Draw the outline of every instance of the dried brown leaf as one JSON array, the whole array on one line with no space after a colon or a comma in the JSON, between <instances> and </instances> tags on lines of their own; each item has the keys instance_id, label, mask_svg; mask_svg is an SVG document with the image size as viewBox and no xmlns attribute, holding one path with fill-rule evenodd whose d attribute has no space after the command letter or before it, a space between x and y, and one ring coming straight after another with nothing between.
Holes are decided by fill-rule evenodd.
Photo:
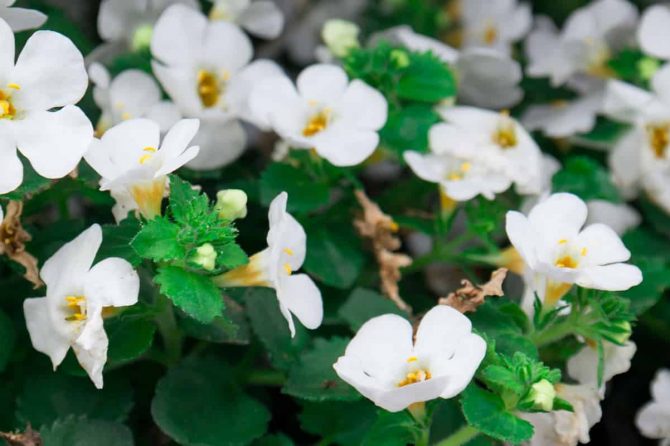
<instances>
[{"instance_id":1,"label":"dried brown leaf","mask_svg":"<svg viewBox=\"0 0 670 446\"><path fill-rule=\"evenodd\" d=\"M22 433L18 432L10 433L0 432L0 439L5 440L6 444L10 446L42 446L42 441L40 436L38 432L33 430L31 426L28 425L25 432Z\"/></svg>"},{"instance_id":2,"label":"dried brown leaf","mask_svg":"<svg viewBox=\"0 0 670 446\"><path fill-rule=\"evenodd\" d=\"M506 277L508 270L505 268L500 268L492 272L490 280L483 284L475 286L469 281L465 279L462 280L462 287L451 293L445 298L439 299L439 304L444 305L448 305L463 313L476 311L477 308L485 302L486 297L499 296L503 295L502 285Z\"/></svg>"},{"instance_id":3,"label":"dried brown leaf","mask_svg":"<svg viewBox=\"0 0 670 446\"><path fill-rule=\"evenodd\" d=\"M35 289L43 286L43 282L39 279L39 271L36 258L26 251L24 244L32 239L31 235L23 228L20 218L23 210L23 203L19 201L10 201L6 208L6 214L4 219L0 223L0 255L6 255L12 260L22 265L26 270L24 277L33 284Z\"/></svg>"}]
</instances>

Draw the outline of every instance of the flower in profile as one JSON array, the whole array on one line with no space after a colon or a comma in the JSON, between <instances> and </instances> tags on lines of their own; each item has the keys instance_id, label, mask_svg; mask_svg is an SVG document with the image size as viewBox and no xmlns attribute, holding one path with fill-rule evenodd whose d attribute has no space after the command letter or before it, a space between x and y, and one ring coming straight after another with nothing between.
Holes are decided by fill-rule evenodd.
<instances>
[{"instance_id":1,"label":"flower in profile","mask_svg":"<svg viewBox=\"0 0 670 446\"><path fill-rule=\"evenodd\" d=\"M651 394L653 399L643 407L638 413L635 420L636 425L643 435L648 438L666 440L660 444L666 444L670 438L670 370L662 369L657 372L655 377L651 384Z\"/></svg>"},{"instance_id":2,"label":"flower in profile","mask_svg":"<svg viewBox=\"0 0 670 446\"><path fill-rule=\"evenodd\" d=\"M250 99L250 106L256 120L261 124L272 129L296 148L313 149L322 157L337 166L353 166L361 163L373 153L379 142L378 131L386 124L387 114L387 102L381 93L359 80L350 81L342 68L333 65L317 64L306 68L297 78L296 87L286 76L276 77L266 80L253 90Z\"/></svg>"},{"instance_id":3,"label":"flower in profile","mask_svg":"<svg viewBox=\"0 0 670 446\"><path fill-rule=\"evenodd\" d=\"M354 387L364 396L380 407L391 412L399 412L414 403L423 402L438 398L451 398L459 394L471 381L485 354L486 344L482 338L472 332L470 320L458 311L448 306L438 305L425 314L419 326L414 341L412 324L401 316L389 314L372 318L362 326L347 347L345 353L333 366L340 378Z\"/></svg>"},{"instance_id":4,"label":"flower in profile","mask_svg":"<svg viewBox=\"0 0 670 446\"><path fill-rule=\"evenodd\" d=\"M98 63L93 63L89 68L89 77L94 85L93 94L94 100L102 112L96 127L96 136L102 136L107 129L119 123L130 119L145 118L153 119L159 123L162 131L166 131L181 118L173 103L161 100L161 93L160 88L154 78L143 71L135 69L125 70L112 79L106 68Z\"/></svg>"},{"instance_id":5,"label":"flower in profile","mask_svg":"<svg viewBox=\"0 0 670 446\"><path fill-rule=\"evenodd\" d=\"M0 18L6 21L14 32L18 32L38 28L46 22L47 16L42 12L35 10L18 7L13 7L15 0L4 0L0 5Z\"/></svg>"},{"instance_id":6,"label":"flower in profile","mask_svg":"<svg viewBox=\"0 0 670 446\"><path fill-rule=\"evenodd\" d=\"M276 38L280 35L284 25L284 17L282 12L274 2L269 0L210 0L214 3L210 11L209 16L210 20L219 20L231 22L237 24L251 34L258 37L268 39L272 39Z\"/></svg>"},{"instance_id":7,"label":"flower in profile","mask_svg":"<svg viewBox=\"0 0 670 446\"><path fill-rule=\"evenodd\" d=\"M201 120L201 129L195 141L201 148L201 153L187 166L197 170L215 169L231 163L241 155L246 146L246 134L238 119L252 120L248 105L249 94L252 88L266 78L281 75L282 71L275 63L268 60L258 60L251 63L253 48L249 37L235 24L224 21L210 22L204 14L192 8L178 4L167 9L156 24L151 42L152 64L154 73L182 116Z\"/></svg>"},{"instance_id":8,"label":"flower in profile","mask_svg":"<svg viewBox=\"0 0 670 446\"><path fill-rule=\"evenodd\" d=\"M75 104L82 98L89 83L82 55L70 40L62 35L51 31L38 31L29 38L15 63L15 46L14 35L6 22L0 20L0 77L3 82L0 87L0 195L9 192L17 188L23 181L23 166L16 149L25 156L39 175L51 179L60 178L68 174L77 166L93 137L93 129L88 117Z\"/></svg>"},{"instance_id":9,"label":"flower in profile","mask_svg":"<svg viewBox=\"0 0 670 446\"><path fill-rule=\"evenodd\" d=\"M435 125L431 131L431 149L434 153L445 154L470 161L473 167L486 166L488 170L502 174L515 184L517 192L521 194L539 194L542 188L543 170L543 161L541 151L535 142L520 124L505 111L498 113L472 107L459 106L449 107L438 107L439 113L445 122ZM496 189L502 189L502 182L496 178Z\"/></svg>"},{"instance_id":10,"label":"flower in profile","mask_svg":"<svg viewBox=\"0 0 670 446\"><path fill-rule=\"evenodd\" d=\"M599 358L598 347L596 343L587 342L579 352L571 357L567 363L567 371L569 376L574 379L580 384L589 385L598 390L598 376ZM630 368L631 364L631 360L636 351L636 344L631 341L624 342L623 345L618 345L611 342L603 341L603 367L601 395L604 397L604 384L617 375L627 372Z\"/></svg>"},{"instance_id":11,"label":"flower in profile","mask_svg":"<svg viewBox=\"0 0 670 446\"><path fill-rule=\"evenodd\" d=\"M47 287L46 297L25 299L24 304L25 319L33 347L49 356L55 369L61 364L71 346L78 360L98 389L103 387L102 371L107 359L108 338L103 326L103 311L110 307L121 307L133 305L137 302L139 290L139 277L127 261L120 258L108 258L92 265L102 241L102 229L96 224L62 247L41 268L41 277Z\"/></svg>"},{"instance_id":12,"label":"flower in profile","mask_svg":"<svg viewBox=\"0 0 670 446\"><path fill-rule=\"evenodd\" d=\"M160 144L160 127L156 122L146 119L135 119L126 121L110 129L99 139L95 139L85 157L86 161L101 177L100 184L101 190L109 190L117 202L112 211L117 221L123 220L131 210L138 210L145 218L150 219L161 214L161 203L166 191L167 175L181 167L198 154L199 147L189 145L198 130L199 122L194 119L180 121L172 127Z\"/></svg>"},{"instance_id":13,"label":"flower in profile","mask_svg":"<svg viewBox=\"0 0 670 446\"><path fill-rule=\"evenodd\" d=\"M531 7L527 4L520 4L515 0L502 1L498 0L463 0L459 1L460 22L462 27L461 36L463 48L474 47L486 47L493 48L506 53L510 52L512 44L522 39L531 28L532 18Z\"/></svg>"},{"instance_id":14,"label":"flower in profile","mask_svg":"<svg viewBox=\"0 0 670 446\"><path fill-rule=\"evenodd\" d=\"M306 254L306 235L304 229L286 209L288 194L283 192L272 201L268 214L270 227L267 237L268 248L252 256L248 264L225 273L215 278L215 283L221 287L246 287L257 286L275 288L280 310L288 323L291 336L295 336L294 315L307 329L315 329L320 326L323 318L323 305L320 291L309 276L305 274L294 274L303 264Z\"/></svg>"},{"instance_id":15,"label":"flower in profile","mask_svg":"<svg viewBox=\"0 0 670 446\"><path fill-rule=\"evenodd\" d=\"M546 305L552 308L570 289L574 283L584 288L614 291L624 291L642 282L642 274L638 267L625 263L630 257L630 253L616 233L609 226L599 223L589 225L582 229L587 217L587 205L575 195L564 193L557 193L536 205L527 216L517 211L508 211L506 218L506 229L508 237L525 262L533 290Z\"/></svg>"}]
</instances>

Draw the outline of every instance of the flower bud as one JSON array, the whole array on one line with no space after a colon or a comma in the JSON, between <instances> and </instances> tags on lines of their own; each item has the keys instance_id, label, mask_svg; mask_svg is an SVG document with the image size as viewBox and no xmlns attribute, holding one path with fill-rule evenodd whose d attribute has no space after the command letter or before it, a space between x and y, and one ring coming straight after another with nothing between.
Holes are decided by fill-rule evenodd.
<instances>
[{"instance_id":1,"label":"flower bud","mask_svg":"<svg viewBox=\"0 0 670 446\"><path fill-rule=\"evenodd\" d=\"M361 47L358 38L360 28L355 24L348 21L337 19L333 19L326 22L322 29L322 38L330 51L337 57L343 57L347 55L351 49Z\"/></svg>"},{"instance_id":2,"label":"flower bud","mask_svg":"<svg viewBox=\"0 0 670 446\"><path fill-rule=\"evenodd\" d=\"M200 266L207 271L211 271L215 269L217 254L213 246L209 243L205 243L196 249L196 253L191 260L194 263Z\"/></svg>"},{"instance_id":3,"label":"flower bud","mask_svg":"<svg viewBox=\"0 0 670 446\"><path fill-rule=\"evenodd\" d=\"M644 57L638 61L637 65L637 69L640 76L643 80L649 80L653 77L660 67L660 61L656 59L649 57Z\"/></svg>"},{"instance_id":4,"label":"flower bud","mask_svg":"<svg viewBox=\"0 0 670 446\"><path fill-rule=\"evenodd\" d=\"M247 196L244 191L236 189L221 190L217 194L217 201L215 208L218 212L220 218L228 220L233 220L243 218L245 218L247 214Z\"/></svg>"},{"instance_id":5,"label":"flower bud","mask_svg":"<svg viewBox=\"0 0 670 446\"><path fill-rule=\"evenodd\" d=\"M632 328L630 322L621 320L613 324L616 329L617 333L612 334L610 335L613 339L622 344L628 341L632 333Z\"/></svg>"},{"instance_id":6,"label":"flower bud","mask_svg":"<svg viewBox=\"0 0 670 446\"><path fill-rule=\"evenodd\" d=\"M401 49L393 49L390 54L390 58L397 68L406 68L410 63L409 55L405 50Z\"/></svg>"},{"instance_id":7,"label":"flower bud","mask_svg":"<svg viewBox=\"0 0 670 446\"><path fill-rule=\"evenodd\" d=\"M146 24L137 28L134 33L132 38L131 45L132 50L136 52L146 50L144 49L149 49L153 33L153 25Z\"/></svg>"},{"instance_id":8,"label":"flower bud","mask_svg":"<svg viewBox=\"0 0 670 446\"><path fill-rule=\"evenodd\" d=\"M533 408L545 411L551 411L553 407L553 402L556 396L556 391L553 384L549 380L543 379L533 384L525 400L530 403L531 403Z\"/></svg>"}]
</instances>

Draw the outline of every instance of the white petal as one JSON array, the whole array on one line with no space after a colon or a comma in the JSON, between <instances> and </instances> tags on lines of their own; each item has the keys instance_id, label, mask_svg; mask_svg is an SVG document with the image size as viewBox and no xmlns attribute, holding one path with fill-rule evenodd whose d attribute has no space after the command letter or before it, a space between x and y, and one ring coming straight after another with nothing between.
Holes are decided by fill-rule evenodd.
<instances>
[{"instance_id":1,"label":"white petal","mask_svg":"<svg viewBox=\"0 0 670 446\"><path fill-rule=\"evenodd\" d=\"M651 81L651 85L652 89L659 97L665 104L670 104L670 65L666 64L657 71L654 75Z\"/></svg>"},{"instance_id":2,"label":"white petal","mask_svg":"<svg viewBox=\"0 0 670 446\"><path fill-rule=\"evenodd\" d=\"M281 192L272 202L268 214L269 218L270 228L267 235L267 241L268 245L274 254L276 263L275 267L283 274L285 264L289 265L292 271L298 270L304 262L306 254L306 234L301 224L290 214L286 212L286 204L287 196L286 192ZM289 253L285 252L289 249Z\"/></svg>"},{"instance_id":3,"label":"white petal","mask_svg":"<svg viewBox=\"0 0 670 446\"><path fill-rule=\"evenodd\" d=\"M10 26L14 32L18 32L38 28L46 22L47 16L43 13L37 10L14 7L12 8L6 8L0 12L2 17Z\"/></svg>"},{"instance_id":4,"label":"white petal","mask_svg":"<svg viewBox=\"0 0 670 446\"><path fill-rule=\"evenodd\" d=\"M205 121L201 121L200 131L191 143L200 147L198 155L192 160L187 163L187 167L196 170L208 170L217 169L233 162L240 157L246 148L246 133L238 120L232 120L224 123Z\"/></svg>"},{"instance_id":5,"label":"white petal","mask_svg":"<svg viewBox=\"0 0 670 446\"><path fill-rule=\"evenodd\" d=\"M521 100L523 92L518 85L522 77L520 64L504 53L488 48L469 48L464 50L458 60L456 67L460 81L458 95L465 103L488 108L496 108L511 107Z\"/></svg>"},{"instance_id":6,"label":"white petal","mask_svg":"<svg viewBox=\"0 0 670 446\"><path fill-rule=\"evenodd\" d=\"M628 123L634 123L636 119L645 109L653 99L650 93L635 86L619 81L613 80L608 83L602 110L604 114L613 119Z\"/></svg>"},{"instance_id":7,"label":"white petal","mask_svg":"<svg viewBox=\"0 0 670 446\"><path fill-rule=\"evenodd\" d=\"M348 78L343 69L335 65L321 64L317 64L308 67L301 72L297 79L297 87L298 91L303 98L308 101L316 101L317 103L330 104L339 99L346 91L348 84Z\"/></svg>"},{"instance_id":8,"label":"white petal","mask_svg":"<svg viewBox=\"0 0 670 446\"><path fill-rule=\"evenodd\" d=\"M320 291L309 276L302 274L288 276L281 281L281 287L277 291L278 298L301 323L308 329L315 329L319 327L323 319L323 305Z\"/></svg>"},{"instance_id":9,"label":"white petal","mask_svg":"<svg viewBox=\"0 0 670 446\"><path fill-rule=\"evenodd\" d=\"M14 35L8 24L4 21L0 19L0 72L4 74L8 73L13 69L15 61L15 40Z\"/></svg>"},{"instance_id":10,"label":"white petal","mask_svg":"<svg viewBox=\"0 0 670 446\"><path fill-rule=\"evenodd\" d=\"M643 407L638 413L635 420L637 426L645 437L657 439L666 438L670 435L670 424L668 421L670 418L670 405L667 404L667 401L652 401Z\"/></svg>"},{"instance_id":11,"label":"white petal","mask_svg":"<svg viewBox=\"0 0 670 446\"><path fill-rule=\"evenodd\" d=\"M30 113L23 119L14 121L14 129L18 148L21 153L28 158L37 173L47 178L61 178L71 172L77 165L87 150L93 139L93 127L84 113L77 106L67 106L55 112L39 111Z\"/></svg>"},{"instance_id":12,"label":"white petal","mask_svg":"<svg viewBox=\"0 0 670 446\"><path fill-rule=\"evenodd\" d=\"M535 250L538 242L534 229L531 225L526 216L517 211L509 211L506 215L506 232L511 243L531 269L536 265L537 259Z\"/></svg>"},{"instance_id":13,"label":"white petal","mask_svg":"<svg viewBox=\"0 0 670 446\"><path fill-rule=\"evenodd\" d=\"M203 112L203 106L196 89L197 81L195 71L169 67L153 61L152 68L154 73L169 96L174 102L184 116L200 116Z\"/></svg>"},{"instance_id":14,"label":"white petal","mask_svg":"<svg viewBox=\"0 0 670 446\"><path fill-rule=\"evenodd\" d=\"M139 15L142 9L142 5L146 5L146 0L134 1L136 0L105 0L101 2L98 16L97 27L99 35L105 40L120 40L126 38L129 30L128 18Z\"/></svg>"},{"instance_id":15,"label":"white petal","mask_svg":"<svg viewBox=\"0 0 670 446\"><path fill-rule=\"evenodd\" d=\"M609 291L624 291L642 283L642 275L640 269L632 265L619 263L603 266L593 266L580 269L578 275L576 282L580 287L597 289Z\"/></svg>"},{"instance_id":16,"label":"white petal","mask_svg":"<svg viewBox=\"0 0 670 446\"><path fill-rule=\"evenodd\" d=\"M68 340L62 336L58 330L54 329L51 317L48 299L44 298L31 298L24 300L23 305L24 313L27 327L33 347L38 351L44 353L50 357L54 370L59 366L65 357L70 347Z\"/></svg>"},{"instance_id":17,"label":"white petal","mask_svg":"<svg viewBox=\"0 0 670 446\"><path fill-rule=\"evenodd\" d=\"M284 17L282 12L273 1L254 1L249 6L240 16L238 19L241 25L249 31L250 33L262 38L271 39L278 37L281 32L284 25Z\"/></svg>"},{"instance_id":18,"label":"white petal","mask_svg":"<svg viewBox=\"0 0 670 446\"><path fill-rule=\"evenodd\" d=\"M23 178L23 167L16 150L16 145L12 137L8 135L5 126L5 131L0 134L0 194L4 194L12 191L21 185Z\"/></svg>"},{"instance_id":19,"label":"white petal","mask_svg":"<svg viewBox=\"0 0 670 446\"><path fill-rule=\"evenodd\" d=\"M448 384L451 377L447 376L439 376L424 381L400 387L385 389L379 393L373 401L378 406L390 412L397 412L405 409L413 403L429 401L440 397L442 391Z\"/></svg>"},{"instance_id":20,"label":"white petal","mask_svg":"<svg viewBox=\"0 0 670 446\"><path fill-rule=\"evenodd\" d=\"M200 49L204 43L208 24L207 18L201 12L181 4L175 4L165 10L155 25L152 37L151 46L152 55L165 64L171 66L175 65L190 66L194 65Z\"/></svg>"},{"instance_id":21,"label":"white petal","mask_svg":"<svg viewBox=\"0 0 670 446\"><path fill-rule=\"evenodd\" d=\"M403 155L405 161L416 175L420 178L428 182L439 183L445 178L447 173L445 168L445 164L439 156L411 151L405 151Z\"/></svg>"},{"instance_id":22,"label":"white petal","mask_svg":"<svg viewBox=\"0 0 670 446\"><path fill-rule=\"evenodd\" d=\"M219 68L227 70L231 73L235 73L251 61L253 54L253 47L247 35L242 32L239 27L231 23L222 21L217 21L210 24L206 31L202 56L204 61L211 61L216 64Z\"/></svg>"},{"instance_id":23,"label":"white petal","mask_svg":"<svg viewBox=\"0 0 670 446\"><path fill-rule=\"evenodd\" d=\"M197 133L201 122L197 119L183 119L176 123L168 132L164 138L159 151L165 161L178 156L184 152Z\"/></svg>"},{"instance_id":24,"label":"white petal","mask_svg":"<svg viewBox=\"0 0 670 446\"><path fill-rule=\"evenodd\" d=\"M98 62L94 62L89 66L88 71L89 78L92 83L97 87L104 89L109 88L111 81L111 76L109 72L104 65Z\"/></svg>"},{"instance_id":25,"label":"white petal","mask_svg":"<svg viewBox=\"0 0 670 446\"><path fill-rule=\"evenodd\" d=\"M583 384L591 384L597 388L597 373L599 357L597 348L585 345L580 351L569 359L567 363L567 369L569 376ZM605 343L604 348L604 359L603 382L605 383L618 374L625 373L630 367L631 360L637 348L633 342L627 342L624 346L620 346L610 343Z\"/></svg>"},{"instance_id":26,"label":"white petal","mask_svg":"<svg viewBox=\"0 0 670 446\"><path fill-rule=\"evenodd\" d=\"M576 236L586 220L587 216L587 208L585 203L578 197L572 194L566 193L558 193L550 196L549 198L535 206L531 211L528 218L531 226L542 235L543 240L550 241L553 239L557 242L562 239L570 239Z\"/></svg>"},{"instance_id":27,"label":"white petal","mask_svg":"<svg viewBox=\"0 0 670 446\"><path fill-rule=\"evenodd\" d=\"M670 401L670 371L666 369L660 369L656 374L652 382L651 387L651 394L655 400L664 402L666 401Z\"/></svg>"},{"instance_id":28,"label":"white petal","mask_svg":"<svg viewBox=\"0 0 670 446\"><path fill-rule=\"evenodd\" d=\"M29 38L17 60L15 68L12 73L10 81L19 85L21 89L15 92L13 96L17 109L24 110L45 110L78 102L84 95L88 86L88 77L84 64L83 56L73 43L66 37L53 31L38 31Z\"/></svg>"},{"instance_id":29,"label":"white petal","mask_svg":"<svg viewBox=\"0 0 670 446\"><path fill-rule=\"evenodd\" d=\"M117 76L110 85L109 93L111 102L110 106L119 110L123 120L142 117L161 99L161 93L157 82L148 74L140 70L133 69L124 71Z\"/></svg>"},{"instance_id":30,"label":"white petal","mask_svg":"<svg viewBox=\"0 0 670 446\"><path fill-rule=\"evenodd\" d=\"M378 91L363 82L359 80L353 80L350 84L337 104L334 108L334 113L347 122L354 124L357 128L376 131L382 128L386 122L388 105L383 95Z\"/></svg>"},{"instance_id":31,"label":"white petal","mask_svg":"<svg viewBox=\"0 0 670 446\"><path fill-rule=\"evenodd\" d=\"M586 227L577 237L573 242L581 249L586 249L582 258L585 265L604 265L612 263L623 262L630 258L630 253L614 230L605 224L601 223L596 223Z\"/></svg>"},{"instance_id":32,"label":"white petal","mask_svg":"<svg viewBox=\"0 0 670 446\"><path fill-rule=\"evenodd\" d=\"M241 118L255 123L254 115L250 108L250 96L253 90L265 80L283 76L283 71L274 61L266 60L256 60L244 68L231 79L227 87L226 99L237 115ZM261 122L261 126L265 123Z\"/></svg>"},{"instance_id":33,"label":"white petal","mask_svg":"<svg viewBox=\"0 0 670 446\"><path fill-rule=\"evenodd\" d=\"M641 217L635 209L625 204L617 204L604 200L590 200L587 202L588 212L587 224L602 223L609 225L619 236L623 234L639 225L641 221Z\"/></svg>"},{"instance_id":34,"label":"white petal","mask_svg":"<svg viewBox=\"0 0 670 446\"><path fill-rule=\"evenodd\" d=\"M326 130L318 134L313 139L314 147L320 156L326 159L335 166L351 166L359 164L372 155L379 143L379 135L373 131L356 130L336 123L331 126Z\"/></svg>"},{"instance_id":35,"label":"white petal","mask_svg":"<svg viewBox=\"0 0 670 446\"><path fill-rule=\"evenodd\" d=\"M84 284L84 294L89 301L94 304L103 307L119 307L132 305L137 303L139 288L139 277L132 267L126 260L119 258L108 258L94 265L86 276Z\"/></svg>"},{"instance_id":36,"label":"white petal","mask_svg":"<svg viewBox=\"0 0 670 446\"><path fill-rule=\"evenodd\" d=\"M145 117L158 123L160 128L161 132L166 132L183 117L182 116L178 108L174 103L167 101L160 101L152 106L147 112Z\"/></svg>"},{"instance_id":37,"label":"white petal","mask_svg":"<svg viewBox=\"0 0 670 446\"><path fill-rule=\"evenodd\" d=\"M630 198L635 197L642 178L642 170L640 150L643 148L645 136L641 129L636 129L626 133L616 142L615 146L608 159L608 163L613 175L614 182L625 197Z\"/></svg>"},{"instance_id":38,"label":"white petal","mask_svg":"<svg viewBox=\"0 0 670 446\"><path fill-rule=\"evenodd\" d=\"M80 335L72 346L78 361L98 389L103 389L103 369L107 360L108 338L103 326L103 320L101 316L101 307L88 312L88 318Z\"/></svg>"},{"instance_id":39,"label":"white petal","mask_svg":"<svg viewBox=\"0 0 670 446\"><path fill-rule=\"evenodd\" d=\"M304 126L304 117L299 111L305 106L296 89L292 82L285 76L278 76L261 82L259 85L252 90L249 100L249 105L251 113L253 117L253 122L263 128L267 128L272 127L279 132L285 130L291 132Z\"/></svg>"},{"instance_id":40,"label":"white petal","mask_svg":"<svg viewBox=\"0 0 670 446\"><path fill-rule=\"evenodd\" d=\"M654 5L647 8L644 13L641 20L638 31L638 41L643 51L653 56L665 59L670 59L670 49L666 44L670 39L670 10L664 5Z\"/></svg>"},{"instance_id":41,"label":"white petal","mask_svg":"<svg viewBox=\"0 0 670 446\"><path fill-rule=\"evenodd\" d=\"M40 276L47 286L50 295L58 295L62 284L71 287L70 292L82 290L85 278L91 268L98 250L102 242L102 230L98 224L94 224L74 239L64 245L51 257L44 264L40 272Z\"/></svg>"}]
</instances>

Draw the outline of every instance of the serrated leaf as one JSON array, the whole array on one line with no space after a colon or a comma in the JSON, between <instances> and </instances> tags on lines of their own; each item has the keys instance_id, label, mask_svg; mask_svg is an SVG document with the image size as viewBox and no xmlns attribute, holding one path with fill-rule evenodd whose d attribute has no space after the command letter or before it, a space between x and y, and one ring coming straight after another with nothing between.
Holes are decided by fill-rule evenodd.
<instances>
[{"instance_id":1,"label":"serrated leaf","mask_svg":"<svg viewBox=\"0 0 670 446\"><path fill-rule=\"evenodd\" d=\"M165 217L157 217L147 222L141 229L130 244L140 257L152 260L156 262L174 260L183 260L186 254L184 247L178 242L179 226L171 222Z\"/></svg>"},{"instance_id":2,"label":"serrated leaf","mask_svg":"<svg viewBox=\"0 0 670 446\"><path fill-rule=\"evenodd\" d=\"M140 230L140 223L135 217L128 217L117 225L102 225L103 238L101 246L96 255L96 262L109 257L119 257L124 259L134 266L141 264L141 259L131 245L131 242Z\"/></svg>"},{"instance_id":3,"label":"serrated leaf","mask_svg":"<svg viewBox=\"0 0 670 446\"><path fill-rule=\"evenodd\" d=\"M523 396L526 392L526 387L522 381L521 383L514 372L505 367L496 365L490 365L481 372L482 379L490 386L494 386L498 389L511 391L519 397Z\"/></svg>"},{"instance_id":4,"label":"serrated leaf","mask_svg":"<svg viewBox=\"0 0 670 446\"><path fill-rule=\"evenodd\" d=\"M404 411L392 413L384 411L379 411L377 419L366 435L361 445L364 446L405 446L409 444L415 444L417 438L421 431L421 428L417 424L408 411Z\"/></svg>"},{"instance_id":5,"label":"serrated leaf","mask_svg":"<svg viewBox=\"0 0 670 446\"><path fill-rule=\"evenodd\" d=\"M314 210L327 204L330 196L330 192L329 187L325 184L314 181L304 170L296 168L287 164L273 163L262 173L260 183L260 198L263 205L268 206L277 195L284 191L288 193L289 199L287 205L288 211L301 213Z\"/></svg>"},{"instance_id":6,"label":"serrated leaf","mask_svg":"<svg viewBox=\"0 0 670 446\"><path fill-rule=\"evenodd\" d=\"M249 259L245 251L235 242L230 242L217 249L217 263L222 266L228 269L233 269L248 263Z\"/></svg>"},{"instance_id":7,"label":"serrated leaf","mask_svg":"<svg viewBox=\"0 0 670 446\"><path fill-rule=\"evenodd\" d=\"M270 417L268 410L256 400L243 393L239 384L234 382L226 364L216 358L193 358L168 371L167 375L158 383L151 408L152 416L161 430L180 444L187 446L214 446L245 445L264 434Z\"/></svg>"},{"instance_id":8,"label":"serrated leaf","mask_svg":"<svg viewBox=\"0 0 670 446\"><path fill-rule=\"evenodd\" d=\"M248 288L245 293L243 298L249 319L254 332L266 349L273 366L278 369L286 371L297 361L299 354L309 342L309 338L300 324L296 324L296 338L291 338L286 319L280 313L275 291L267 288Z\"/></svg>"},{"instance_id":9,"label":"serrated leaf","mask_svg":"<svg viewBox=\"0 0 670 446\"><path fill-rule=\"evenodd\" d=\"M353 401L361 398L360 394L352 387L340 379L333 368L333 365L344 352L349 340L335 337L327 340L321 338L315 339L313 348L304 352L290 370L288 378L282 392L292 396L312 401Z\"/></svg>"},{"instance_id":10,"label":"serrated leaf","mask_svg":"<svg viewBox=\"0 0 670 446\"><path fill-rule=\"evenodd\" d=\"M338 309L338 315L348 323L351 329L355 332L359 330L362 325L370 319L374 317L389 313L407 317L407 314L401 310L387 298L375 291L363 288L356 288L349 296L345 303Z\"/></svg>"},{"instance_id":11,"label":"serrated leaf","mask_svg":"<svg viewBox=\"0 0 670 446\"><path fill-rule=\"evenodd\" d=\"M499 440L514 444L518 444L531 438L534 432L533 427L530 423L517 417L507 410L504 403L500 397L479 387L472 382L463 392L461 398L463 413L469 424L483 433Z\"/></svg>"},{"instance_id":12,"label":"serrated leaf","mask_svg":"<svg viewBox=\"0 0 670 446\"><path fill-rule=\"evenodd\" d=\"M59 418L71 415L85 415L92 418L113 421L124 421L133 405L132 389L127 381L105 377L105 387L101 390L97 390L87 377L73 377L48 371L43 374L31 375L25 383L17 401L17 419L23 424L29 423L34 427L38 428L44 425L49 425Z\"/></svg>"},{"instance_id":13,"label":"serrated leaf","mask_svg":"<svg viewBox=\"0 0 670 446\"><path fill-rule=\"evenodd\" d=\"M400 155L406 150L410 150L424 152L428 151L428 132L430 128L439 121L439 117L431 105L414 104L390 111L385 127L379 132L382 140L382 145L389 147L396 153Z\"/></svg>"},{"instance_id":14,"label":"serrated leaf","mask_svg":"<svg viewBox=\"0 0 670 446\"><path fill-rule=\"evenodd\" d=\"M337 231L307 227L306 231L308 235L307 240L307 254L303 268L321 282L330 286L341 289L346 289L351 287L358 277L363 266L364 260L359 241L351 230L342 228Z\"/></svg>"},{"instance_id":15,"label":"serrated leaf","mask_svg":"<svg viewBox=\"0 0 670 446\"><path fill-rule=\"evenodd\" d=\"M173 266L164 266L159 268L154 280L160 286L161 292L169 298L178 307L191 317L203 323L208 323L222 315L224 307L223 299L220 291L209 277L204 276Z\"/></svg>"},{"instance_id":16,"label":"serrated leaf","mask_svg":"<svg viewBox=\"0 0 670 446\"><path fill-rule=\"evenodd\" d=\"M102 420L92 420L84 418L69 417L64 419L60 419L56 421L50 426L45 426L40 429L40 435L43 442L44 446L134 446L134 441L131 431L124 424Z\"/></svg>"},{"instance_id":17,"label":"serrated leaf","mask_svg":"<svg viewBox=\"0 0 670 446\"><path fill-rule=\"evenodd\" d=\"M208 197L200 192L194 189L191 184L175 175L170 175L170 211L175 220L180 223L188 224L193 220L208 213L210 209Z\"/></svg>"},{"instance_id":18,"label":"serrated leaf","mask_svg":"<svg viewBox=\"0 0 670 446\"><path fill-rule=\"evenodd\" d=\"M397 96L403 99L435 104L445 99L452 97L456 94L456 84L454 76L452 72L444 62L432 53L428 52L424 53L410 53L410 58L409 65L404 71L397 85L396 90Z\"/></svg>"},{"instance_id":19,"label":"serrated leaf","mask_svg":"<svg viewBox=\"0 0 670 446\"><path fill-rule=\"evenodd\" d=\"M344 446L356 446L361 444L363 438L370 429L376 420L377 412L375 406L366 400L354 402L335 402L305 403L299 417L301 428L307 432L330 440L334 443Z\"/></svg>"},{"instance_id":20,"label":"serrated leaf","mask_svg":"<svg viewBox=\"0 0 670 446\"><path fill-rule=\"evenodd\" d=\"M224 343L245 345L250 343L250 328L244 313L244 309L236 302L228 297L224 296L225 308L223 317L216 318L208 324L203 324L189 317L181 317L178 321L181 328L189 335L197 339L215 343Z\"/></svg>"}]
</instances>

